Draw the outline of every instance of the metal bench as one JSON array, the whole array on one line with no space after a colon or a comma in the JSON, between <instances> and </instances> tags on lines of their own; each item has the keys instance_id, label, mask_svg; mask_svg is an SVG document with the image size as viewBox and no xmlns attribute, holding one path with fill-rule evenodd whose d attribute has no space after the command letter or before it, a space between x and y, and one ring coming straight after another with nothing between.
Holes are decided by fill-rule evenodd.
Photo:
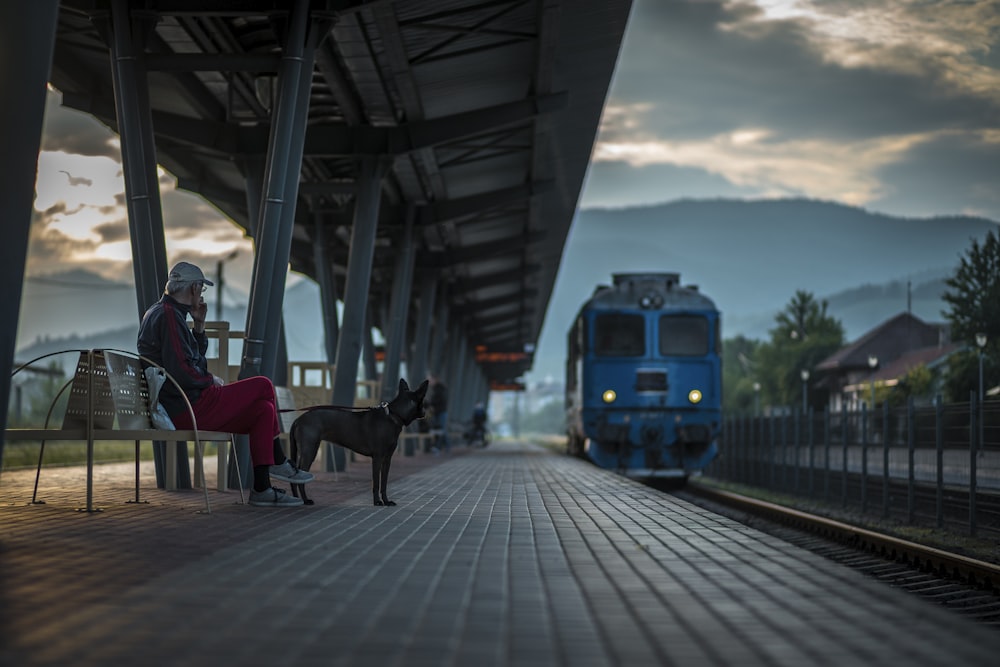
<instances>
[{"instance_id":1,"label":"metal bench","mask_svg":"<svg viewBox=\"0 0 1000 667\"><path fill-rule=\"evenodd\" d=\"M166 441L166 486L168 490L176 490L177 442L189 441L195 442L196 479L201 475L206 513L212 512L207 487L204 481L204 442L228 442L235 459L235 445L232 433L199 430L190 403L185 400L195 429L167 431L154 428L150 419L149 394L142 364L157 365L133 353L122 350L63 350L80 354L74 375L59 391L52 402L43 428L7 428L4 433L5 440L41 440L41 446L32 503L37 502L37 487L46 441L87 441L87 497L85 511L94 513L93 493L94 441L131 441L135 443L136 463L135 502L139 502L139 450L141 441ZM49 427L55 405L67 389L69 394L62 425L58 428ZM51 353L20 366L14 374L40 360L61 353ZM176 385L176 381L168 374L167 379ZM241 483L241 501L245 502Z\"/></svg>"}]
</instances>

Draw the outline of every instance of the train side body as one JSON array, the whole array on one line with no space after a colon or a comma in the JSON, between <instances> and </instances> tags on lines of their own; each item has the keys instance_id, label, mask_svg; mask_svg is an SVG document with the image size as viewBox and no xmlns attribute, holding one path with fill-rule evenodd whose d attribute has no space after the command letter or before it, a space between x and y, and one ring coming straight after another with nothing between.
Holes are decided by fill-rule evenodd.
<instances>
[{"instance_id":1,"label":"train side body","mask_svg":"<svg viewBox=\"0 0 1000 667\"><path fill-rule=\"evenodd\" d=\"M701 472L718 454L717 443L721 421L721 345L720 316L713 302L694 287L681 287L677 273L615 273L613 286L599 286L580 310L568 333L566 373L567 451L630 477L687 477Z\"/></svg>"}]
</instances>

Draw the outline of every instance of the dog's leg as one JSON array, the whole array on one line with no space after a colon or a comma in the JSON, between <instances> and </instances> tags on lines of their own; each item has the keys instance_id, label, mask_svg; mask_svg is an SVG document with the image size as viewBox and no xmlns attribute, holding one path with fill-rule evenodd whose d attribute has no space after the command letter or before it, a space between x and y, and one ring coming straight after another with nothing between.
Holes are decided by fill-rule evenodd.
<instances>
[{"instance_id":1,"label":"dog's leg","mask_svg":"<svg viewBox=\"0 0 1000 667\"><path fill-rule=\"evenodd\" d=\"M375 456L371 456L372 464L372 489L374 505L379 506L386 504L381 501L380 494L379 484L380 476L380 469L382 461L381 457ZM384 491L382 495L384 498Z\"/></svg>"},{"instance_id":2,"label":"dog's leg","mask_svg":"<svg viewBox=\"0 0 1000 667\"><path fill-rule=\"evenodd\" d=\"M291 484L291 489L294 496L302 499L305 505L313 505L314 501L306 496L305 484Z\"/></svg>"},{"instance_id":3,"label":"dog's leg","mask_svg":"<svg viewBox=\"0 0 1000 667\"><path fill-rule=\"evenodd\" d=\"M396 502L390 501L387 497L387 484L390 465L392 457L387 455L382 461L380 473L380 485L381 499L384 505L389 506L395 506Z\"/></svg>"}]
</instances>

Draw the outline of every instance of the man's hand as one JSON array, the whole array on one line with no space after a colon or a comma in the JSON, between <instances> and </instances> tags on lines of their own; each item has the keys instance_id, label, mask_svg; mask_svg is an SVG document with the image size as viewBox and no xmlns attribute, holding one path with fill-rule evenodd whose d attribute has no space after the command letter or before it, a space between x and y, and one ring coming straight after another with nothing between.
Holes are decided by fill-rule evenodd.
<instances>
[{"instance_id":1,"label":"man's hand","mask_svg":"<svg viewBox=\"0 0 1000 667\"><path fill-rule=\"evenodd\" d=\"M204 332L207 313L207 305L203 298L199 298L199 302L192 307L191 312L193 323L193 327L194 331L200 333Z\"/></svg>"},{"instance_id":2,"label":"man's hand","mask_svg":"<svg viewBox=\"0 0 1000 667\"><path fill-rule=\"evenodd\" d=\"M219 386L223 386L224 382L221 378L217 376L213 376L213 381L215 385Z\"/></svg>"}]
</instances>

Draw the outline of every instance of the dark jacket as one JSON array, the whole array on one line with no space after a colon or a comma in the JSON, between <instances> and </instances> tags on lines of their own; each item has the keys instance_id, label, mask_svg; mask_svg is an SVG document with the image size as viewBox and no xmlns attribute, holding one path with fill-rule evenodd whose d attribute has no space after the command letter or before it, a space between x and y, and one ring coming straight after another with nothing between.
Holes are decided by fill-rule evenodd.
<instances>
[{"instance_id":1,"label":"dark jacket","mask_svg":"<svg viewBox=\"0 0 1000 667\"><path fill-rule=\"evenodd\" d=\"M160 300L145 312L139 329L137 347L138 353L160 365L176 380L192 404L197 401L203 390L215 383L212 374L208 372L205 354L208 344L207 336L203 333L195 333L188 327L187 320L191 307L180 303L165 293ZM161 390L159 401L171 417L183 413L186 409L183 399L173 384L168 379Z\"/></svg>"}]
</instances>

